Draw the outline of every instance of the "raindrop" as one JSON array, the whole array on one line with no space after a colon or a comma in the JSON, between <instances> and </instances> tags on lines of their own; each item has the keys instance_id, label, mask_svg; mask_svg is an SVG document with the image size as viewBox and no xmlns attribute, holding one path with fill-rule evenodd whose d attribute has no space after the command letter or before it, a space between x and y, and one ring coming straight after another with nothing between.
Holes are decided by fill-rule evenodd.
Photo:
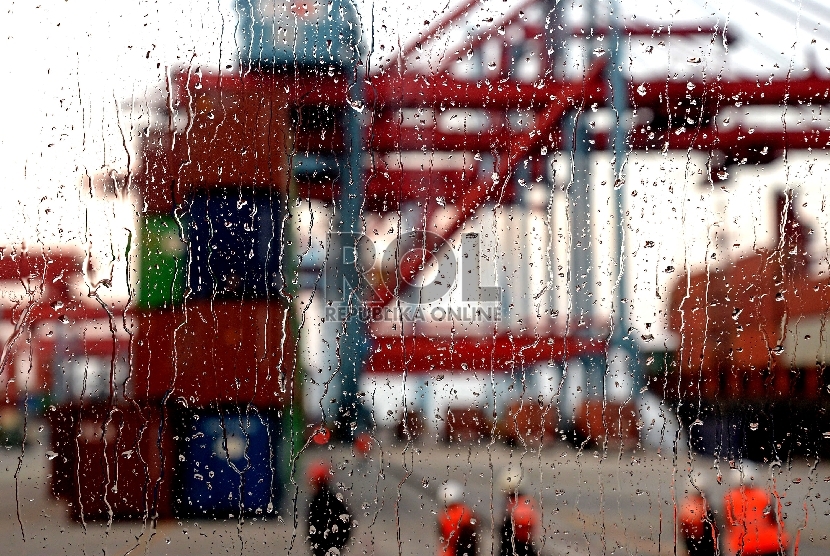
<instances>
[{"instance_id":1,"label":"raindrop","mask_svg":"<svg viewBox=\"0 0 830 556\"><path fill-rule=\"evenodd\" d=\"M640 84L637 88L637 92L640 96L644 96L646 94L647 90L644 84Z\"/></svg>"},{"instance_id":2,"label":"raindrop","mask_svg":"<svg viewBox=\"0 0 830 556\"><path fill-rule=\"evenodd\" d=\"M753 431L757 431L759 427L759 424L756 422L752 422L751 424L750 422L749 428Z\"/></svg>"}]
</instances>

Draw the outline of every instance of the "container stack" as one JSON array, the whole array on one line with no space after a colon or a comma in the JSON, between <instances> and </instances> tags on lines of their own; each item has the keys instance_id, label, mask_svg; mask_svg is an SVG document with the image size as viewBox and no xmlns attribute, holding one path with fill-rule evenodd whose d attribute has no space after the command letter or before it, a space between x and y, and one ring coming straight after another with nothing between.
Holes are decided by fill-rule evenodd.
<instances>
[{"instance_id":1,"label":"container stack","mask_svg":"<svg viewBox=\"0 0 830 556\"><path fill-rule=\"evenodd\" d=\"M289 158L290 113L284 90L273 75L218 76L199 71L176 74L169 103L157 109L167 112L167 125L151 126L139 144L139 167L131 180L140 193L138 259L132 316L131 362L123 399L81 413L80 404L67 404L54 418L55 442L74 446L78 467L56 469L55 491L70 501L76 519L155 517L186 515L268 514L279 508L283 410L291 399L295 352L283 271L284 219L290 171Z\"/></svg>"}]
</instances>

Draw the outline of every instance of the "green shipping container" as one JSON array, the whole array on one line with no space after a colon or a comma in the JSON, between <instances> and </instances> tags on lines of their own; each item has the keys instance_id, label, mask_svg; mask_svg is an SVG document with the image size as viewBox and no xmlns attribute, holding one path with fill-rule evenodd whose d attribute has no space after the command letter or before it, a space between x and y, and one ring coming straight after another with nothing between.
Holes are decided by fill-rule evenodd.
<instances>
[{"instance_id":1,"label":"green shipping container","mask_svg":"<svg viewBox=\"0 0 830 556\"><path fill-rule=\"evenodd\" d=\"M155 309L168 308L181 303L184 288L186 269L186 246L180 238L180 229L176 220L170 215L145 215L141 226L139 252L138 306L144 309Z\"/></svg>"}]
</instances>

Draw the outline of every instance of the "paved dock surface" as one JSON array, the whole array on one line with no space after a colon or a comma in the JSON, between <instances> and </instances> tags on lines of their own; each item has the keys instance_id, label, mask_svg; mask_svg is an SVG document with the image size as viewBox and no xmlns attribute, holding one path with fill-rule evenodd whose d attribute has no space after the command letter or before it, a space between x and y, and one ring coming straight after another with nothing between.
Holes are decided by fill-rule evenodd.
<instances>
[{"instance_id":1,"label":"paved dock surface","mask_svg":"<svg viewBox=\"0 0 830 556\"><path fill-rule=\"evenodd\" d=\"M465 484L466 500L478 514L483 540L481 554L490 554L502 512L502 494L491 485L505 466L521 466L524 487L538 497L545 519L539 542L543 555L672 555L685 553L675 531L675 507L688 488L689 458L643 450L597 449L578 450L564 442L540 450L512 449L501 444L445 445L430 442L406 445L387 441L375 446L368 459L354 455L348 446L316 447L302 455L300 468L321 457L331 461L336 469L336 480L348 500L358 524L346 555L436 555L437 488L449 478ZM303 476L298 478L297 486L289 492L279 517L266 519L190 519L159 522L156 526L140 522L87 523L85 527L70 520L66 505L49 496L47 447L34 443L21 455L20 448L0 448L0 555L61 554L111 555L138 554L193 556L227 554L251 555L308 554L302 521L308 498ZM766 474L781 495L787 530L798 540L799 556L830 555L830 464L799 459ZM715 475L711 459L697 458L691 467ZM713 480L709 491L716 503L725 487ZM721 462L725 479L730 475Z\"/></svg>"}]
</instances>

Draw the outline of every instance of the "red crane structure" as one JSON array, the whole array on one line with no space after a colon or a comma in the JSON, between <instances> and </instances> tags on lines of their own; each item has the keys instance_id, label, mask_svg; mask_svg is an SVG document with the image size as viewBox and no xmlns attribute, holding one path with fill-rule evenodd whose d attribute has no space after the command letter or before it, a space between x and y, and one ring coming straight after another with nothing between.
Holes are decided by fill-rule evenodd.
<instances>
[{"instance_id":1,"label":"red crane structure","mask_svg":"<svg viewBox=\"0 0 830 556\"><path fill-rule=\"evenodd\" d=\"M611 88L605 72L606 57L598 56L577 80L555 74L544 27L524 15L535 2L523 2L491 26L442 51L438 63L424 63L431 42L458 25L477 6L476 1L437 20L401 53L394 63L366 76L361 96L349 91L348 80L338 72L215 73L182 69L175 73L168 103L195 118L204 91L285 91L293 119L291 159L294 167L296 197L331 202L339 196L335 155L345 148L344 131L330 115L341 109L364 109L365 181L365 211L381 213L398 210L404 205L419 212L416 221L435 234L419 245L403 245L404 256L394 268L374 268L373 294L365 303L370 307L392 306L401 290L418 280L427 260L463 229L465 223L486 205L515 203L520 187L516 171L519 164L527 168L529 181L546 181L549 155L568 146L566 116L575 112L611 108ZM626 85L628 103L636 115L625 139L628 151L695 151L708 155L711 181L726 180L729 166L770 162L792 149L820 149L830 144L830 131L809 124L757 130L738 121L730 125L717 121L719 112L734 107L826 105L830 91L830 80L812 73L785 80L750 80L716 76L705 78L671 78ZM565 326L551 322L525 333L488 333L482 336L448 338L402 332L388 337L378 329L366 372L405 372L409 374L455 369L480 353L490 354L485 366L495 372L607 351L605 333L565 335ZM736 39L714 25L682 25L659 28L643 24L622 29L624 40L706 40L723 44ZM141 147L140 166L132 178L151 197L158 195L172 203L167 184L176 181L173 173L159 178L155 156L160 152L151 135ZM463 165L436 168L408 163L407 156L422 154L465 160ZM481 125L461 128L448 126L441 114L454 111L480 114ZM610 148L609 132L598 130L590 136L590 152ZM586 36L587 30L573 29L563 32L569 40ZM160 165L173 171L186 162L181 159ZM351 106L353 97L361 97L363 106ZM187 144L187 133L181 133L176 139ZM525 63L533 65L534 72L522 71ZM594 35L603 35L607 29L593 29Z\"/></svg>"}]
</instances>

